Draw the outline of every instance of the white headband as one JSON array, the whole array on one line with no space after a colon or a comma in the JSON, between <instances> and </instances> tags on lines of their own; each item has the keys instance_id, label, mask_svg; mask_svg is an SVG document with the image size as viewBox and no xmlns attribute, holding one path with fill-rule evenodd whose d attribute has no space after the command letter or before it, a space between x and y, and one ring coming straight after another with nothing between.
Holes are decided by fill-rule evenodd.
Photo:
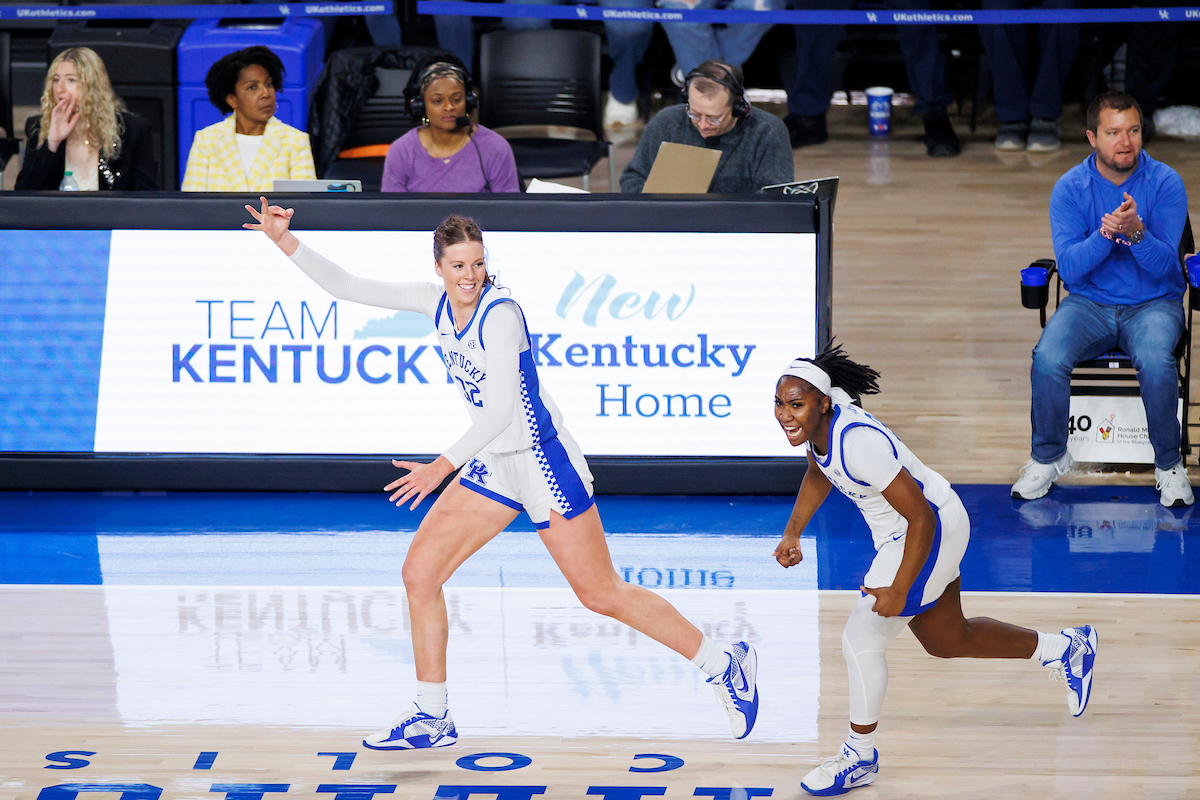
<instances>
[{"instance_id":1,"label":"white headband","mask_svg":"<svg viewBox=\"0 0 1200 800\"><path fill-rule=\"evenodd\" d=\"M832 386L831 378L825 371L812 362L804 359L797 359L790 364L783 374L804 380L826 395L830 394Z\"/></svg>"}]
</instances>

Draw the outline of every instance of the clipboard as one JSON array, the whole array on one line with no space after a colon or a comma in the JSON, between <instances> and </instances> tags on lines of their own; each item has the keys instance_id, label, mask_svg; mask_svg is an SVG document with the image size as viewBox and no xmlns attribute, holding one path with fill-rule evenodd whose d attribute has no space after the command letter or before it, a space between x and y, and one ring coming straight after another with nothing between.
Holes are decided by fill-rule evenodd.
<instances>
[{"instance_id":1,"label":"clipboard","mask_svg":"<svg viewBox=\"0 0 1200 800\"><path fill-rule=\"evenodd\" d=\"M649 175L642 189L642 193L657 193L678 194L707 193L718 166L722 154L720 150L663 141L661 144Z\"/></svg>"}]
</instances>

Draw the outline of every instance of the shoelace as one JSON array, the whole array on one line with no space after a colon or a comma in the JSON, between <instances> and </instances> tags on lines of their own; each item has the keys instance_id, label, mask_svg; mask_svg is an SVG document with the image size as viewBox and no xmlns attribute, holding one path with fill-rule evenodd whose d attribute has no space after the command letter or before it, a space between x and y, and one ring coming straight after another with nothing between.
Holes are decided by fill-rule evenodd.
<instances>
[{"instance_id":1,"label":"shoelace","mask_svg":"<svg viewBox=\"0 0 1200 800\"><path fill-rule=\"evenodd\" d=\"M392 732L400 728L406 723L419 716L425 717L436 722L436 718L432 718L423 711L415 704L415 703L410 706L409 712L403 712L394 719L390 725Z\"/></svg>"},{"instance_id":2,"label":"shoelace","mask_svg":"<svg viewBox=\"0 0 1200 800\"><path fill-rule=\"evenodd\" d=\"M851 768L858 763L858 758L852 758L848 753L844 745L843 749L836 755L825 760L819 768L823 774L831 779L840 773Z\"/></svg>"},{"instance_id":3,"label":"shoelace","mask_svg":"<svg viewBox=\"0 0 1200 800\"><path fill-rule=\"evenodd\" d=\"M1024 477L1028 472L1036 467L1041 466L1045 466L1031 459L1027 464L1022 467L1019 473L1019 477Z\"/></svg>"},{"instance_id":4,"label":"shoelace","mask_svg":"<svg viewBox=\"0 0 1200 800\"><path fill-rule=\"evenodd\" d=\"M1182 481L1178 480L1183 477L1175 467L1170 470L1164 472L1162 478L1156 480L1156 490L1160 491L1169 484L1176 484L1171 488L1178 488L1178 484Z\"/></svg>"},{"instance_id":5,"label":"shoelace","mask_svg":"<svg viewBox=\"0 0 1200 800\"><path fill-rule=\"evenodd\" d=\"M732 681L727 681L724 675L710 679L719 698L724 705L730 715L738 714L735 699L735 691L732 685Z\"/></svg>"},{"instance_id":6,"label":"shoelace","mask_svg":"<svg viewBox=\"0 0 1200 800\"><path fill-rule=\"evenodd\" d=\"M1032 459L1019 471L1019 477L1024 477L1030 471L1040 467L1045 469L1057 477L1065 476L1071 472L1070 468L1064 471L1060 471L1057 463L1043 464Z\"/></svg>"},{"instance_id":7,"label":"shoelace","mask_svg":"<svg viewBox=\"0 0 1200 800\"><path fill-rule=\"evenodd\" d=\"M1048 677L1050 682L1060 682L1064 684L1068 684L1068 678L1066 674L1066 668L1063 661L1058 661L1055 665L1050 667L1050 672Z\"/></svg>"}]
</instances>

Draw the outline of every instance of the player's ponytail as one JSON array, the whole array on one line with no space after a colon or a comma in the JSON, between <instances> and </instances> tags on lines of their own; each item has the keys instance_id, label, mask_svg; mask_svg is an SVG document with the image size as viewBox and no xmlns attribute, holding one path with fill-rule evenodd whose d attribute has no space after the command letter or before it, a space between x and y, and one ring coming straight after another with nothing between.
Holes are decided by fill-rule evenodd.
<instances>
[{"instance_id":1,"label":"player's ponytail","mask_svg":"<svg viewBox=\"0 0 1200 800\"><path fill-rule=\"evenodd\" d=\"M812 363L819 367L829 375L832 385L844 389L855 401L863 395L880 393L877 380L880 376L879 372L868 366L854 362L847 356L840 345L831 340L822 352L812 359Z\"/></svg>"}]
</instances>

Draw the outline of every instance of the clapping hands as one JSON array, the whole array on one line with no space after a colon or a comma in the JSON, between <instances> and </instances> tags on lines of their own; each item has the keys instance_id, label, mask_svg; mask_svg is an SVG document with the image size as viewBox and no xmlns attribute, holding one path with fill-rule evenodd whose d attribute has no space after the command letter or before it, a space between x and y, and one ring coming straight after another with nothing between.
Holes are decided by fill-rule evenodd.
<instances>
[{"instance_id":1,"label":"clapping hands","mask_svg":"<svg viewBox=\"0 0 1200 800\"><path fill-rule=\"evenodd\" d=\"M1100 231L1106 238L1113 239L1119 236L1125 237L1142 229L1142 222L1137 212L1137 205L1131 195L1126 192L1124 196L1124 201L1112 212L1105 214L1102 218Z\"/></svg>"}]
</instances>

